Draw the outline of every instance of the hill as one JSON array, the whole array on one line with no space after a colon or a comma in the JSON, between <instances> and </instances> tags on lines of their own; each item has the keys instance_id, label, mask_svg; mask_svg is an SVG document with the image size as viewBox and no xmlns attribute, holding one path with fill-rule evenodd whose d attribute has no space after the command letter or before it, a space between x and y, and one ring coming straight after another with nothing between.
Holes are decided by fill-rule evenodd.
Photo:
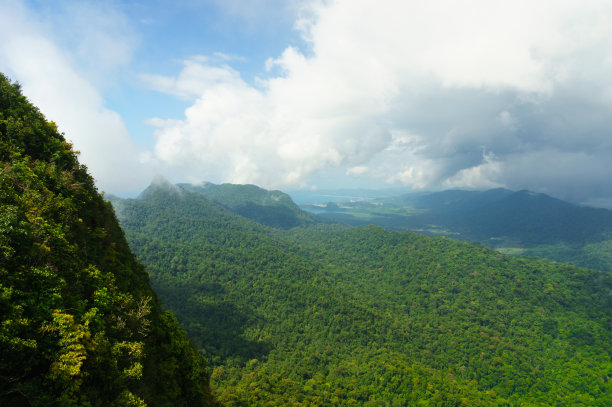
<instances>
[{"instance_id":1,"label":"hill","mask_svg":"<svg viewBox=\"0 0 612 407\"><path fill-rule=\"evenodd\" d=\"M292 200L290 196L280 191L269 191L254 185L247 185L225 184L217 185L210 183L205 183L201 185L177 184L182 188L200 194L234 212L242 216L271 227L286 229L298 226L304 226L315 222L313 217L299 208Z\"/></svg>"},{"instance_id":2,"label":"hill","mask_svg":"<svg viewBox=\"0 0 612 407\"><path fill-rule=\"evenodd\" d=\"M559 261L568 261L580 266L612 271L612 251L608 250L612 243L612 211L575 205L546 195L527 191L509 191L502 188L485 191L473 191L453 190L431 193L414 193L366 201L343 202L327 204L323 208L311 205L303 205L305 209L318 213L320 217L353 225L376 224L392 230L409 230L434 235L443 235L463 240L479 242L489 247L509 253L540 256Z\"/></svg>"},{"instance_id":3,"label":"hill","mask_svg":"<svg viewBox=\"0 0 612 407\"><path fill-rule=\"evenodd\" d=\"M42 114L22 96L19 87L0 74L0 406L202 406L215 404L209 389L206 361L191 345L172 314L161 309L157 296L150 287L148 275L129 249L111 206L96 190L93 180L53 122L46 121Z\"/></svg>"},{"instance_id":4,"label":"hill","mask_svg":"<svg viewBox=\"0 0 612 407\"><path fill-rule=\"evenodd\" d=\"M612 233L612 211L579 206L542 194L524 190L516 192L500 190L478 192L466 191L452 191L465 198L448 204L446 209L433 205L428 209L432 216L439 216L443 223L459 230L471 239L482 241L492 238L507 237L520 240L524 245L552 244L560 242L575 243L598 240L608 233ZM432 201L438 203L445 199L436 195ZM423 199L420 206L424 210ZM466 195L473 199L465 199Z\"/></svg>"},{"instance_id":5,"label":"hill","mask_svg":"<svg viewBox=\"0 0 612 407\"><path fill-rule=\"evenodd\" d=\"M543 260L512 258L478 245L408 232L387 231L375 226L349 228L335 224L313 224L288 230L268 227L231 211L199 194L172 185L157 186L139 199L119 201L121 223L133 249L149 271L152 283L166 305L174 311L194 342L207 351L213 366L211 381L220 400L229 405L542 405L560 404L601 406L612 403L611 361L612 345L612 277L608 274Z\"/></svg>"}]
</instances>

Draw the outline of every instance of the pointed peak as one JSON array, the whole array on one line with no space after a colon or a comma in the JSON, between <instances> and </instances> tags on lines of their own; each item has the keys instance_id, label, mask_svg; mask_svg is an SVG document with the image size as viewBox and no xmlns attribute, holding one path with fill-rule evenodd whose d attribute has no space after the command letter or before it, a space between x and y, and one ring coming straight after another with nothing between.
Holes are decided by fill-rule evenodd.
<instances>
[{"instance_id":1,"label":"pointed peak","mask_svg":"<svg viewBox=\"0 0 612 407\"><path fill-rule=\"evenodd\" d=\"M178 195L182 195L183 189L179 186L172 183L161 175L156 175L149 186L137 197L140 199L146 198L150 196L154 193L162 192L166 192Z\"/></svg>"}]
</instances>

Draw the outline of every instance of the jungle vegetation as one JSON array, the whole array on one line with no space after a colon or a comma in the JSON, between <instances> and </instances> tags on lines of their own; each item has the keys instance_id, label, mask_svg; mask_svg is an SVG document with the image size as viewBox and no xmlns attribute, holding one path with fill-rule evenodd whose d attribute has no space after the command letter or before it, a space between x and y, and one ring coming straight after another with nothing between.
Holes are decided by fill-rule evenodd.
<instances>
[{"instance_id":1,"label":"jungle vegetation","mask_svg":"<svg viewBox=\"0 0 612 407\"><path fill-rule=\"evenodd\" d=\"M612 295L611 274L543 260L511 257L479 245L409 232L389 231L377 226L352 227L331 223L312 223L288 229L274 228L244 217L228 205L222 206L189 188L168 184L151 185L138 199L113 200L130 245L147 268L159 297L176 315L192 340L205 351L212 365L211 383L219 399L227 405L489 405L608 405L612 403ZM245 197L249 197L249 187L244 188Z\"/></svg>"},{"instance_id":2,"label":"jungle vegetation","mask_svg":"<svg viewBox=\"0 0 612 407\"><path fill-rule=\"evenodd\" d=\"M191 344L171 313L162 309L145 271L130 250L110 204L98 192L86 168L78 162L77 155L53 122L47 120L22 94L19 86L0 74L0 406L203 406L215 404L208 384L209 374L206 360Z\"/></svg>"},{"instance_id":3,"label":"jungle vegetation","mask_svg":"<svg viewBox=\"0 0 612 407\"><path fill-rule=\"evenodd\" d=\"M452 190L437 192L414 192L396 196L345 201L303 204L302 209L316 213L320 218L352 225L375 224L391 230L407 230L434 236L448 236L454 239L477 242L507 254L542 257L564 262L570 262L579 266L612 272L612 214L611 210L581 206L560 200L541 193L526 191L515 191L499 188L484 191Z\"/></svg>"}]
</instances>

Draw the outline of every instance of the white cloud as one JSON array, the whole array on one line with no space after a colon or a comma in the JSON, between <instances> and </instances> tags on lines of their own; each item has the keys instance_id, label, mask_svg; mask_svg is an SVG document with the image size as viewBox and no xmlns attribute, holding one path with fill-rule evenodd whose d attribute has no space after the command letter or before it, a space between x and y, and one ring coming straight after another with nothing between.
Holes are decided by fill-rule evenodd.
<instances>
[{"instance_id":1,"label":"white cloud","mask_svg":"<svg viewBox=\"0 0 612 407\"><path fill-rule=\"evenodd\" d=\"M0 69L22 85L24 94L42 111L48 119L56 122L59 128L81 153L80 160L87 165L101 190L112 188L113 192L121 192L134 188L135 183L142 182L144 172L138 162L138 153L131 142L124 123L117 113L105 108L102 98L90 79L78 69L74 54L65 53L54 41L53 20L45 18L26 8L22 2L13 1L0 5L0 35L3 39L0 45ZM82 43L82 47L102 45L104 49L100 59L106 59L112 52L103 45L107 42L102 31L96 35L89 31L93 43ZM84 21L68 20L65 24L86 25ZM83 14L84 18L104 15L92 12ZM122 56L111 64L120 63ZM119 39L114 31L111 38ZM86 55L93 55L91 50Z\"/></svg>"},{"instance_id":2,"label":"white cloud","mask_svg":"<svg viewBox=\"0 0 612 407\"><path fill-rule=\"evenodd\" d=\"M445 180L444 185L447 188L457 188L480 189L495 188L503 186L503 185L496 182L494 180L499 178L502 168L501 163L497 162L494 154L483 151L482 156L483 162L472 167L462 169L453 176Z\"/></svg>"},{"instance_id":3,"label":"white cloud","mask_svg":"<svg viewBox=\"0 0 612 407\"><path fill-rule=\"evenodd\" d=\"M57 45L64 49L70 49L73 54L71 61L92 80L98 84L109 85L109 78L116 79L112 74L115 69L130 63L134 49L140 41L127 17L110 2L101 2L90 0L60 0L47 7L52 7L52 13L46 10L41 13L47 21L42 24L52 25L53 34L57 41Z\"/></svg>"},{"instance_id":4,"label":"white cloud","mask_svg":"<svg viewBox=\"0 0 612 407\"><path fill-rule=\"evenodd\" d=\"M496 2L487 0L463 1L404 1L338 0L329 2L317 1L306 7L296 25L310 48L306 51L291 47L265 63L270 75L251 87L229 66L208 61L186 61L184 70L173 78L158 78L177 94L192 89L200 95L183 120L162 122L157 128L156 155L170 167L187 161L203 178L215 176L227 181L250 182L279 187L305 183L310 175L330 167L343 167L350 176L361 176L378 174L379 179L421 188L457 185L476 187L525 184L558 191L569 186L561 177L548 177L541 185L531 182L524 168L537 168L530 160L538 160L555 150L574 158L572 162L588 159L596 151L612 154L606 112L612 105L612 59L609 53L612 48L612 4L606 1L559 0ZM199 83L188 85L191 71L201 73Z\"/></svg>"},{"instance_id":5,"label":"white cloud","mask_svg":"<svg viewBox=\"0 0 612 407\"><path fill-rule=\"evenodd\" d=\"M173 75L144 74L139 77L151 88L191 103L183 117L156 117L147 122L154 127L155 146L143 155L136 151L118 114L107 109L100 91L130 60L140 37L113 4L64 0L41 11L29 10L20 1L8 0L0 5L0 68L21 82L33 101L71 137L103 188L117 181L126 186L142 174L138 158L174 179L247 182L269 187L306 186L312 178L324 179L326 172L355 179L399 183L418 188L503 185L590 199L612 194L612 183L599 174L611 172L605 160L612 155L609 112L612 107L612 2L601 0L519 0L511 2L434 0L425 2L392 0L295 0L288 4L277 0L248 2L215 2L224 18L254 25L250 32L261 34L273 20L265 10L272 10L285 22L291 15L306 47L290 46L249 72L266 72L254 81L239 70L247 59L237 59L235 49L185 59L180 71ZM211 11L210 2L203 6L188 2L195 11ZM553 163L557 158L572 166L571 170ZM181 42L175 49L199 49Z\"/></svg>"},{"instance_id":6,"label":"white cloud","mask_svg":"<svg viewBox=\"0 0 612 407\"><path fill-rule=\"evenodd\" d=\"M423 189L431 186L432 173L434 172L435 164L429 160L420 160L419 164L410 165L406 165L402 167L398 167L393 175L386 179L385 181L389 183L394 183L399 182L405 185L409 185L412 189Z\"/></svg>"},{"instance_id":7,"label":"white cloud","mask_svg":"<svg viewBox=\"0 0 612 407\"><path fill-rule=\"evenodd\" d=\"M361 175L367 173L369 170L370 169L366 166L357 166L349 168L347 171L346 170L347 175Z\"/></svg>"},{"instance_id":8,"label":"white cloud","mask_svg":"<svg viewBox=\"0 0 612 407\"><path fill-rule=\"evenodd\" d=\"M271 187L303 184L307 176L319 169L331 166L358 164L368 158L366 151L372 148L378 150L386 146L389 135L368 118L368 109L345 98L341 103L327 99L326 89L292 89L293 85L302 86L301 82L279 77L265 83L265 88L259 89L248 85L228 66L207 66L205 61L185 61L187 68L175 78L160 78L160 83L175 83L175 89L201 89L200 97L186 112L185 120L163 121L159 119L149 122L157 127L156 156L168 166L179 164L202 176L244 183L249 182ZM308 61L292 49L288 49L277 64L291 63L292 74L296 73L295 66ZM198 79L184 73L188 69L202 74ZM222 72L216 76L221 80L210 81L208 72ZM304 73L312 75L308 68L304 66ZM363 101L373 107L372 101Z\"/></svg>"},{"instance_id":9,"label":"white cloud","mask_svg":"<svg viewBox=\"0 0 612 407\"><path fill-rule=\"evenodd\" d=\"M240 74L229 66L224 64L219 66L214 66L209 64L210 58L203 56L196 56L191 59L183 61L183 68L179 75L175 78L159 75L145 74L141 74L140 77L151 89L176 96L182 99L193 99L201 95L210 88L222 84L230 84L240 82ZM227 61L232 57L217 53L212 61L219 60Z\"/></svg>"}]
</instances>

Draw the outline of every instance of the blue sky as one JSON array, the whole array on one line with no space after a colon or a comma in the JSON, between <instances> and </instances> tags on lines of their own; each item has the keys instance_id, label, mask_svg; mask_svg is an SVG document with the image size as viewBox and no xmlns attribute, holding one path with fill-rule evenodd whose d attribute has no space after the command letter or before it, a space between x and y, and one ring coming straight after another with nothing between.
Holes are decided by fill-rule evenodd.
<instances>
[{"instance_id":1,"label":"blue sky","mask_svg":"<svg viewBox=\"0 0 612 407\"><path fill-rule=\"evenodd\" d=\"M170 117L179 117L190 104L188 100L170 100L160 93L152 93L147 86L134 87L134 81L138 82L138 76L144 73L172 76L182 69L184 61L195 56L206 56L214 58L217 53L231 58L231 63L241 74L245 81L252 83L256 77L265 74L265 61L272 55L279 55L288 45L300 43L300 37L293 29L294 10L286 6L279 7L284 1L268 2L251 1L252 6L243 12L222 1L185 1L158 0L154 1L128 2L117 3L116 7L122 11L137 39L129 69L130 74L115 93L109 95L109 104L116 103L119 111L130 113L125 104L127 100L137 103L144 118L163 115L171 103ZM254 8L258 2L266 6L260 9Z\"/></svg>"},{"instance_id":2,"label":"blue sky","mask_svg":"<svg viewBox=\"0 0 612 407\"><path fill-rule=\"evenodd\" d=\"M503 187L534 190L577 202L612 206L612 113L612 2L596 0L489 1L299 0L58 1L0 0L0 70L21 84L25 93L50 120L54 120L81 152L81 160L88 166L101 190L125 196L139 192L158 174L178 183L199 181L253 183L269 188L400 187L423 189Z\"/></svg>"}]
</instances>

